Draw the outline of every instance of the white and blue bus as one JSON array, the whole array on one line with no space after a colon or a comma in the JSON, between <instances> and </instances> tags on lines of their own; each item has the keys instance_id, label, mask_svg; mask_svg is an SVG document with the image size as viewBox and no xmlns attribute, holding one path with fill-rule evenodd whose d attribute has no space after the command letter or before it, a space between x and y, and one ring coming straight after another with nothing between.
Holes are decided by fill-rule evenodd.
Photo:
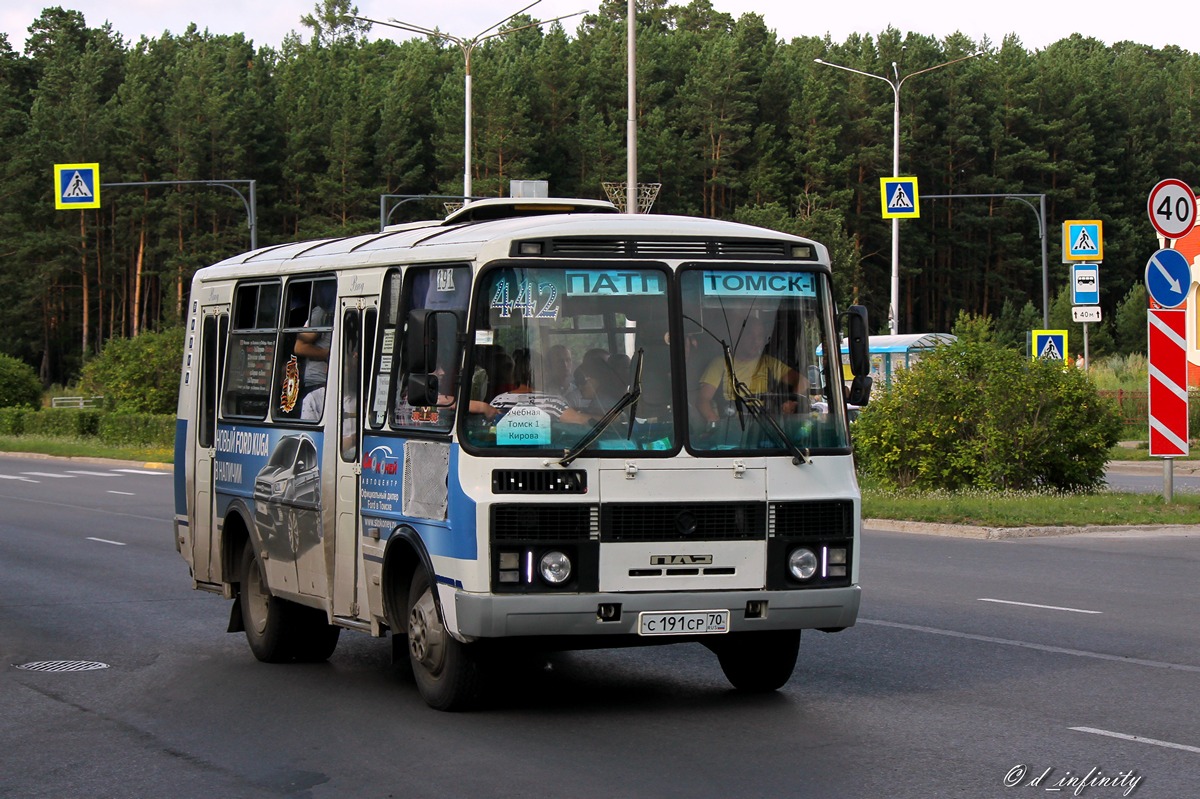
<instances>
[{"instance_id":1,"label":"white and blue bus","mask_svg":"<svg viewBox=\"0 0 1200 799\"><path fill-rule=\"evenodd\" d=\"M272 663L330 658L342 627L387 636L429 706L464 708L479 698L489 658L502 648L563 649L700 641L713 651L732 685L746 691L774 691L791 678L802 629L841 630L855 623L859 605L860 496L851 453L846 404L864 404L870 388L865 309L835 311L828 251L815 241L741 224L663 215L628 215L599 200L499 199L474 202L442 220L393 226L378 233L261 248L198 271L192 283L175 444L175 541L197 587L233 600L229 631L244 631L255 657ZM840 363L818 355L839 350L838 319L845 320L856 381L846 388Z\"/></svg>"}]
</instances>

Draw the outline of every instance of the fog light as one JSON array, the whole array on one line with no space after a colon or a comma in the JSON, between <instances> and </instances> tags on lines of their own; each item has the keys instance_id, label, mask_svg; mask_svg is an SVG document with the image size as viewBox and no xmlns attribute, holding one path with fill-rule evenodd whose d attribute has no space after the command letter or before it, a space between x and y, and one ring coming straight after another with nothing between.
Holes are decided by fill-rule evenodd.
<instances>
[{"instance_id":1,"label":"fog light","mask_svg":"<svg viewBox=\"0 0 1200 799\"><path fill-rule=\"evenodd\" d=\"M847 560L847 550L844 548L830 548L828 551L828 564L846 564Z\"/></svg>"},{"instance_id":2,"label":"fog light","mask_svg":"<svg viewBox=\"0 0 1200 799\"><path fill-rule=\"evenodd\" d=\"M559 551L551 551L542 555L539 565L540 574L545 581L552 585L560 585L564 583L570 578L572 571L572 564L567 555Z\"/></svg>"},{"instance_id":3,"label":"fog light","mask_svg":"<svg viewBox=\"0 0 1200 799\"><path fill-rule=\"evenodd\" d=\"M818 566L818 560L816 556L811 550L801 547L792 551L788 560L788 568L794 578L803 581L813 578Z\"/></svg>"}]
</instances>

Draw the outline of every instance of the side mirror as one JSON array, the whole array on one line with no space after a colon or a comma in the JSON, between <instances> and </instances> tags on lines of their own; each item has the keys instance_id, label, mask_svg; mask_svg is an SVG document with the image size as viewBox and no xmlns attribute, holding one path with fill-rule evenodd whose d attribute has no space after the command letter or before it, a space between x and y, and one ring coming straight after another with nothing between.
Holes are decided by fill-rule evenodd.
<instances>
[{"instance_id":1,"label":"side mirror","mask_svg":"<svg viewBox=\"0 0 1200 799\"><path fill-rule=\"evenodd\" d=\"M859 375L854 377L849 390L847 398L847 402L852 405L861 406L866 406L869 402L871 389L873 384L873 378L868 375Z\"/></svg>"},{"instance_id":2,"label":"side mirror","mask_svg":"<svg viewBox=\"0 0 1200 799\"><path fill-rule=\"evenodd\" d=\"M847 313L848 321L847 339L849 359L852 373L856 378L870 375L869 333L867 308L860 305L850 306ZM866 390L869 392L869 382Z\"/></svg>"},{"instance_id":3,"label":"side mirror","mask_svg":"<svg viewBox=\"0 0 1200 799\"><path fill-rule=\"evenodd\" d=\"M438 327L436 323L435 312L428 309L417 309L409 313L405 342L405 357L407 371L412 374L430 373L434 371L438 347Z\"/></svg>"},{"instance_id":4,"label":"side mirror","mask_svg":"<svg viewBox=\"0 0 1200 799\"><path fill-rule=\"evenodd\" d=\"M427 407L437 405L439 392L439 379L436 374L422 373L416 373L409 376L406 398L407 403L414 407Z\"/></svg>"}]
</instances>

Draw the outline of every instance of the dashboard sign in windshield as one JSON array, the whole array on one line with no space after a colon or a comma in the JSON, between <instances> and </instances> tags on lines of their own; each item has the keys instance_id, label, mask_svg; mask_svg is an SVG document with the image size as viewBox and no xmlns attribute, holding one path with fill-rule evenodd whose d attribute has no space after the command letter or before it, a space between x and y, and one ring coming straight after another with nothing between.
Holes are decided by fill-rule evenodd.
<instances>
[{"instance_id":1,"label":"dashboard sign in windshield","mask_svg":"<svg viewBox=\"0 0 1200 799\"><path fill-rule=\"evenodd\" d=\"M756 272L704 272L702 282L705 296L742 297L816 297L816 290L812 273Z\"/></svg>"},{"instance_id":2,"label":"dashboard sign in windshield","mask_svg":"<svg viewBox=\"0 0 1200 799\"><path fill-rule=\"evenodd\" d=\"M591 270L587 271L566 271L567 295L572 296L588 296L601 295L606 296L661 295L665 293L665 276L659 271L604 271Z\"/></svg>"}]
</instances>

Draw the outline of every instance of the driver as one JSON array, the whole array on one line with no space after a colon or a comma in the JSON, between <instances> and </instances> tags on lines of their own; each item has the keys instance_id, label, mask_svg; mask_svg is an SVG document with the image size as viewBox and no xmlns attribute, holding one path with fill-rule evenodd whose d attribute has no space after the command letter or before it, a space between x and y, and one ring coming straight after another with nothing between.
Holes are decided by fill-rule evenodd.
<instances>
[{"instance_id":1,"label":"driver","mask_svg":"<svg viewBox=\"0 0 1200 799\"><path fill-rule=\"evenodd\" d=\"M766 327L763 320L755 315L749 315L736 341L732 357L734 373L752 395L761 395L776 391L798 394L802 391L803 379L798 371L764 351L767 340ZM720 420L720 416L715 401L717 390L723 388L724 399L731 404L734 400L733 388L729 385L724 355L720 354L711 360L701 375L694 402L696 410L710 427ZM794 413L797 409L797 401L784 402L781 411Z\"/></svg>"}]
</instances>

